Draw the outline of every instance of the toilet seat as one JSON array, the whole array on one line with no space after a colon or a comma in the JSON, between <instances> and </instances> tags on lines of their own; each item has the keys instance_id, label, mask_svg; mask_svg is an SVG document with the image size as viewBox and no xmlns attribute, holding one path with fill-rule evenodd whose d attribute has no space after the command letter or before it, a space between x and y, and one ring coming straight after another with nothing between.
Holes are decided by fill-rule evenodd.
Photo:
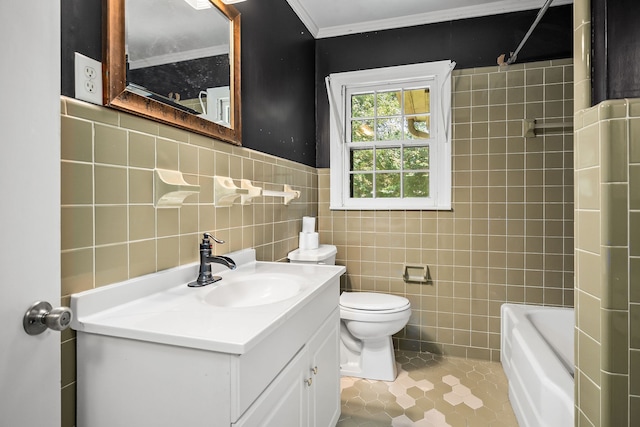
<instances>
[{"instance_id":1,"label":"toilet seat","mask_svg":"<svg viewBox=\"0 0 640 427\"><path fill-rule=\"evenodd\" d=\"M340 306L343 311L352 312L368 312L374 314L395 313L404 311L410 308L410 301L406 298L394 295L372 292L343 292L340 297Z\"/></svg>"}]
</instances>

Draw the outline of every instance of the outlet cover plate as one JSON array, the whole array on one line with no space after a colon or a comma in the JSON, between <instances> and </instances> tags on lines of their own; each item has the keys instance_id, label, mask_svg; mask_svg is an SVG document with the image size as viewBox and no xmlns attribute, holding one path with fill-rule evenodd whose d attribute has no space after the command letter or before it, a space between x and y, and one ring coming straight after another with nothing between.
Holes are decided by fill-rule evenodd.
<instances>
[{"instance_id":1,"label":"outlet cover plate","mask_svg":"<svg viewBox=\"0 0 640 427\"><path fill-rule=\"evenodd\" d=\"M102 65L100 62L76 52L75 51L74 66L75 90L75 98L103 106Z\"/></svg>"}]
</instances>

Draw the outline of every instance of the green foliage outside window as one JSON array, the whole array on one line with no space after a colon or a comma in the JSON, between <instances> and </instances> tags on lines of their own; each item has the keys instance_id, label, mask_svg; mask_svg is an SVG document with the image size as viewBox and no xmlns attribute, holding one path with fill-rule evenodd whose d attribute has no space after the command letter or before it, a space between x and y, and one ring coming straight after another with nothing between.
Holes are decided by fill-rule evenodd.
<instances>
[{"instance_id":1,"label":"green foliage outside window","mask_svg":"<svg viewBox=\"0 0 640 427\"><path fill-rule=\"evenodd\" d=\"M355 144L350 149L351 173L350 190L352 198L394 198L429 197L429 146L426 140L430 137L430 101L428 87L420 89L384 91L351 95L351 142ZM375 144L382 142L386 145Z\"/></svg>"}]
</instances>

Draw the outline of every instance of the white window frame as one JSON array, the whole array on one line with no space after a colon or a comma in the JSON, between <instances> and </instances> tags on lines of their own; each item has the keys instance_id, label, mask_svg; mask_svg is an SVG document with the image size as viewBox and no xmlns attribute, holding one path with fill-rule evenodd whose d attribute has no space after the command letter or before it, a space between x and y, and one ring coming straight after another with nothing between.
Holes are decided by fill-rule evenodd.
<instances>
[{"instance_id":1,"label":"white window frame","mask_svg":"<svg viewBox=\"0 0 640 427\"><path fill-rule=\"evenodd\" d=\"M334 73L327 77L327 88L330 106L330 210L371 210L375 209L394 210L451 210L451 72L456 63L449 61L439 61L427 63L339 73ZM349 116L350 100L346 92L363 87L387 85L391 88L411 86L418 82L423 84L426 80L434 83L429 85L431 101L430 139L415 142L428 144L430 152L430 196L425 198L350 198L350 147L347 141L347 132L350 132Z\"/></svg>"}]
</instances>

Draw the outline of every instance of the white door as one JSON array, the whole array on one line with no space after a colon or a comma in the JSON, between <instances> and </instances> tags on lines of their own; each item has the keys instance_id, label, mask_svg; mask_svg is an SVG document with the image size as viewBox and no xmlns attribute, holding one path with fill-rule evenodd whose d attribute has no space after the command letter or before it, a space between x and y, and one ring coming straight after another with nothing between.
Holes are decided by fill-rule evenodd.
<instances>
[{"instance_id":1,"label":"white door","mask_svg":"<svg viewBox=\"0 0 640 427\"><path fill-rule=\"evenodd\" d=\"M23 330L22 319L29 306L37 300L46 300L56 307L60 301L60 180L59 175L60 153L60 19L59 2L50 0L0 1L0 261L0 425L10 427L60 426L60 332L47 331L37 336L29 336Z\"/></svg>"}]
</instances>

